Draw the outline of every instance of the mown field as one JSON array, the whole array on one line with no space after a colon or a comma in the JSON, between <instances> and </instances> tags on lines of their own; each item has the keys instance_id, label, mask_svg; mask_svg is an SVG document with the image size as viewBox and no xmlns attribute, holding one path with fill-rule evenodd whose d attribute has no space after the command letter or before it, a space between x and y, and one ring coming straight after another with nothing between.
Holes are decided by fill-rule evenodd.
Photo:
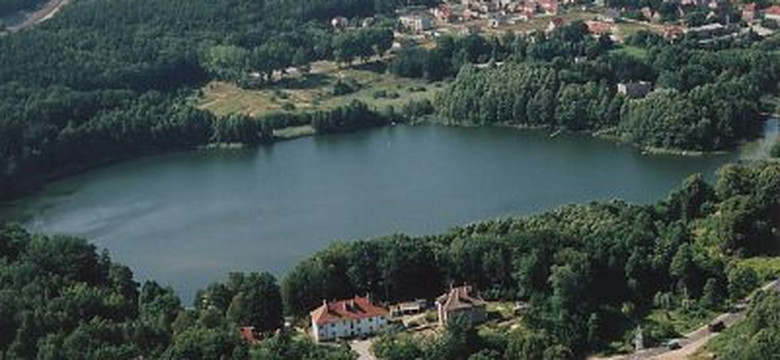
<instances>
[{"instance_id":1,"label":"mown field","mask_svg":"<svg viewBox=\"0 0 780 360\"><path fill-rule=\"evenodd\" d=\"M243 89L233 83L216 81L210 83L202 89L198 100L199 108L211 111L217 115L240 113L255 116L271 112L331 109L349 103L354 100L359 100L376 109L380 109L392 106L399 108L410 100L432 99L443 84L437 83L428 83L423 80L402 78L385 73L382 63L377 63L341 69L328 61L313 65L311 73L304 75L293 75L278 80L262 89ZM346 94L338 95L334 93L338 81L350 84L356 91Z\"/></svg>"}]
</instances>

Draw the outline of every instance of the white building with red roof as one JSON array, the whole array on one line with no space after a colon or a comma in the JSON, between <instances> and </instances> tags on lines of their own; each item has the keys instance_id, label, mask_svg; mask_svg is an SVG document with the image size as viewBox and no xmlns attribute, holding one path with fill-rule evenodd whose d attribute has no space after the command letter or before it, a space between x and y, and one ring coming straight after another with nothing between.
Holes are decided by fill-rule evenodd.
<instances>
[{"instance_id":1,"label":"white building with red roof","mask_svg":"<svg viewBox=\"0 0 780 360\"><path fill-rule=\"evenodd\" d=\"M764 10L764 17L765 19L769 19L777 21L780 21L780 5L774 5L769 7Z\"/></svg>"},{"instance_id":2,"label":"white building with red roof","mask_svg":"<svg viewBox=\"0 0 780 360\"><path fill-rule=\"evenodd\" d=\"M375 334L387 325L388 310L373 304L368 297L355 297L351 299L330 302L326 301L318 308L310 312L312 327L312 332L315 342L327 341L342 338L348 338Z\"/></svg>"}]
</instances>

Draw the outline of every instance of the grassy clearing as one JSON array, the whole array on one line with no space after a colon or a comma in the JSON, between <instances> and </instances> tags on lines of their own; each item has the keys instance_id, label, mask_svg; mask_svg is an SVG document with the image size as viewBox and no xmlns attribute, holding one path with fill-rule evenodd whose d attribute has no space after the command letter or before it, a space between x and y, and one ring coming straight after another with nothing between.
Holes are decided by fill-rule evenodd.
<instances>
[{"instance_id":1,"label":"grassy clearing","mask_svg":"<svg viewBox=\"0 0 780 360\"><path fill-rule=\"evenodd\" d=\"M242 89L233 83L223 82L212 82L202 89L202 95L198 100L199 108L208 110L219 116L234 113L239 113L256 116L271 112L331 109L355 100L363 101L375 109L381 109L389 106L400 107L410 100L428 99L432 100L435 94L440 89L440 84L430 84L422 80L402 78L370 69L351 68L345 69L320 64L314 73L295 78L286 78L261 90L252 90ZM360 86L359 90L353 93L337 96L333 94L333 87L340 79L357 82Z\"/></svg>"},{"instance_id":2,"label":"grassy clearing","mask_svg":"<svg viewBox=\"0 0 780 360\"><path fill-rule=\"evenodd\" d=\"M663 325L671 325L671 328L677 333L682 335L690 332L706 324L718 314L714 311L706 310L688 311L655 309L647 316L647 320Z\"/></svg>"},{"instance_id":3,"label":"grassy clearing","mask_svg":"<svg viewBox=\"0 0 780 360\"><path fill-rule=\"evenodd\" d=\"M647 55L647 50L638 47L626 45L620 45L609 51L615 53L622 53L642 60L646 59Z\"/></svg>"},{"instance_id":4,"label":"grassy clearing","mask_svg":"<svg viewBox=\"0 0 780 360\"><path fill-rule=\"evenodd\" d=\"M751 257L753 258L742 259L738 261L737 265L753 269L757 274L762 283L776 279L780 274L780 257Z\"/></svg>"}]
</instances>

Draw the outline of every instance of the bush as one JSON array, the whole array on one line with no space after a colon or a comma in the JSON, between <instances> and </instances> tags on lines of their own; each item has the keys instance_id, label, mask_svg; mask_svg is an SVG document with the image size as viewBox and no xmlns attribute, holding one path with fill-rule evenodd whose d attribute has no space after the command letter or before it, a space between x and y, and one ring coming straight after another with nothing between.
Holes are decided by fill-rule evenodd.
<instances>
[{"instance_id":1,"label":"bush","mask_svg":"<svg viewBox=\"0 0 780 360\"><path fill-rule=\"evenodd\" d=\"M340 79L334 84L333 91L333 95L338 96L350 94L355 92L359 90L361 86L358 82L352 79L346 79L342 80Z\"/></svg>"},{"instance_id":2,"label":"bush","mask_svg":"<svg viewBox=\"0 0 780 360\"><path fill-rule=\"evenodd\" d=\"M780 158L780 141L777 141L772 147L770 151L770 156L774 158Z\"/></svg>"},{"instance_id":3,"label":"bush","mask_svg":"<svg viewBox=\"0 0 780 360\"><path fill-rule=\"evenodd\" d=\"M295 105L293 103L289 102L285 102L281 104L281 109L287 111L292 111L296 109Z\"/></svg>"}]
</instances>

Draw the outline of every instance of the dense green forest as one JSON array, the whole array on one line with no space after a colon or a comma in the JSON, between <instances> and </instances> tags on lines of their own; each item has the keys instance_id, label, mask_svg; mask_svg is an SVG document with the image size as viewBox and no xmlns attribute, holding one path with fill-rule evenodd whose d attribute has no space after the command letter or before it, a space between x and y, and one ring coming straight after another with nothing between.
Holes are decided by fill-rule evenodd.
<instances>
[{"instance_id":1,"label":"dense green forest","mask_svg":"<svg viewBox=\"0 0 780 360\"><path fill-rule=\"evenodd\" d=\"M76 0L64 7L56 17L33 29L0 38L0 150L0 199L19 195L49 177L69 173L102 163L142 154L201 145L214 141L258 142L268 139L267 133L253 131L261 127L245 117L235 117L224 123L209 113L195 109L190 100L195 90L211 79L233 80L247 86L260 86L271 79L271 74L291 66L305 67L311 61L325 59L347 62L386 51L391 45L392 33L386 22L378 21L376 26L345 33L334 30L329 23L333 16L364 17L388 13L407 1L346 0L268 1L231 0L218 2L199 0L182 3L178 1ZM257 77L250 76L250 70L258 73Z\"/></svg>"},{"instance_id":2,"label":"dense green forest","mask_svg":"<svg viewBox=\"0 0 780 360\"><path fill-rule=\"evenodd\" d=\"M529 39L508 35L502 41L470 40L442 40L434 50L395 59L395 71L403 75L436 78L444 76L438 68L458 75L447 91L440 92L435 105L440 121L457 124L508 124L562 128L577 131L605 131L642 146L662 148L707 151L727 148L760 132L762 120L760 97L775 92L780 74L777 55L766 50L775 47L771 41L762 42L748 36L717 48L705 48L692 38L673 45L655 35L641 32L626 42L642 48L648 54L641 58L610 50L613 46L609 39L589 37L583 23L572 23L547 36L539 34ZM618 82L651 81L657 90L644 99L632 99L616 92ZM511 59L505 63L484 68L457 66L469 60Z\"/></svg>"},{"instance_id":3,"label":"dense green forest","mask_svg":"<svg viewBox=\"0 0 780 360\"><path fill-rule=\"evenodd\" d=\"M193 308L185 309L171 289L149 281L139 285L128 268L113 262L81 238L32 235L14 224L0 228L0 359L106 359L143 357L169 359L352 359L352 355L343 347L317 347L300 335L279 329L283 313L302 319L325 298L340 298L367 293L380 302L435 297L449 284L468 282L489 299L526 300L532 305L521 329L487 335L455 322L439 337L423 341L404 335L388 335L379 339L376 352L386 359L571 359L599 349L643 323L647 345L676 335L672 329L642 321L651 309L674 309L691 313L726 309L731 302L739 301L765 280L752 269L738 265L741 257L777 254L780 243L780 164L727 165L719 170L717 183L710 185L696 174L655 205L632 205L619 201L568 206L535 216L482 222L454 229L441 235L411 237L402 234L348 243L335 243L301 263L285 275L280 285L270 273L230 274L225 282L212 284L196 294ZM776 300L760 300L744 326L756 349L739 359L765 359L757 355L777 346L777 332L764 324ZM253 326L262 333L260 342L252 346L238 337L238 326Z\"/></svg>"},{"instance_id":4,"label":"dense green forest","mask_svg":"<svg viewBox=\"0 0 780 360\"><path fill-rule=\"evenodd\" d=\"M776 359L780 353L780 304L780 295L773 293L760 293L754 301L745 321L729 329L720 337L715 340L710 347L725 359L743 360L762 359Z\"/></svg>"},{"instance_id":5,"label":"dense green forest","mask_svg":"<svg viewBox=\"0 0 780 360\"><path fill-rule=\"evenodd\" d=\"M47 180L112 161L145 154L221 142L259 143L273 140L273 130L285 124L310 124L321 132L347 131L435 112L445 123L470 124L508 123L607 132L644 146L702 150L725 149L759 131L759 97L774 91L778 80L777 39L760 40L750 33L727 41L702 45L692 38L673 44L656 35L642 32L626 41L648 53L644 59L618 52L608 37L592 38L582 22L575 22L548 35L439 37L435 49L413 48L400 51L388 65L390 73L434 81L455 78L450 91L444 91L434 104L419 102L359 121L339 117L354 114L360 103L308 115L295 111L251 117L238 115L221 118L195 108L196 90L212 79L231 81L248 88L265 87L285 76L286 68L295 67L305 74L313 60L332 60L343 66L388 52L393 41L393 10L402 5L431 5L437 1L320 0L294 1L268 0L188 1L76 0L64 7L57 16L31 30L0 37L0 135L0 199L19 196ZM643 100L630 100L614 94L617 81L648 80L665 89ZM343 30L330 25L333 16L347 16L353 29ZM477 69L463 65L493 62L506 66ZM369 16L368 28L357 26Z\"/></svg>"},{"instance_id":6,"label":"dense green forest","mask_svg":"<svg viewBox=\"0 0 780 360\"><path fill-rule=\"evenodd\" d=\"M450 283L472 283L487 299L528 301L533 306L525 320L531 331L519 331L500 342L476 341L456 352L462 359L484 350L501 355L492 358L519 359L541 358L548 347L575 358L601 348L637 325L651 309L684 309L689 312L723 309L729 300L740 300L762 281L749 269L736 266L733 260L746 256L778 253L780 242L780 165L765 164L759 166L729 165L720 169L717 183L713 186L704 182L700 176L692 176L665 199L652 206L630 205L620 201L567 206L558 210L531 217L483 222L456 229L444 235L415 237L397 235L364 241L335 244L297 266L284 277L281 288L286 310L294 315L303 315L323 298L339 298L368 292L377 299L393 301L435 297ZM425 359L449 359L435 356L441 345L407 341L402 338L388 340L383 349L388 354L422 354ZM652 323L644 324L646 343L652 344L677 335L670 329ZM516 344L512 341L537 344L532 346Z\"/></svg>"}]
</instances>

